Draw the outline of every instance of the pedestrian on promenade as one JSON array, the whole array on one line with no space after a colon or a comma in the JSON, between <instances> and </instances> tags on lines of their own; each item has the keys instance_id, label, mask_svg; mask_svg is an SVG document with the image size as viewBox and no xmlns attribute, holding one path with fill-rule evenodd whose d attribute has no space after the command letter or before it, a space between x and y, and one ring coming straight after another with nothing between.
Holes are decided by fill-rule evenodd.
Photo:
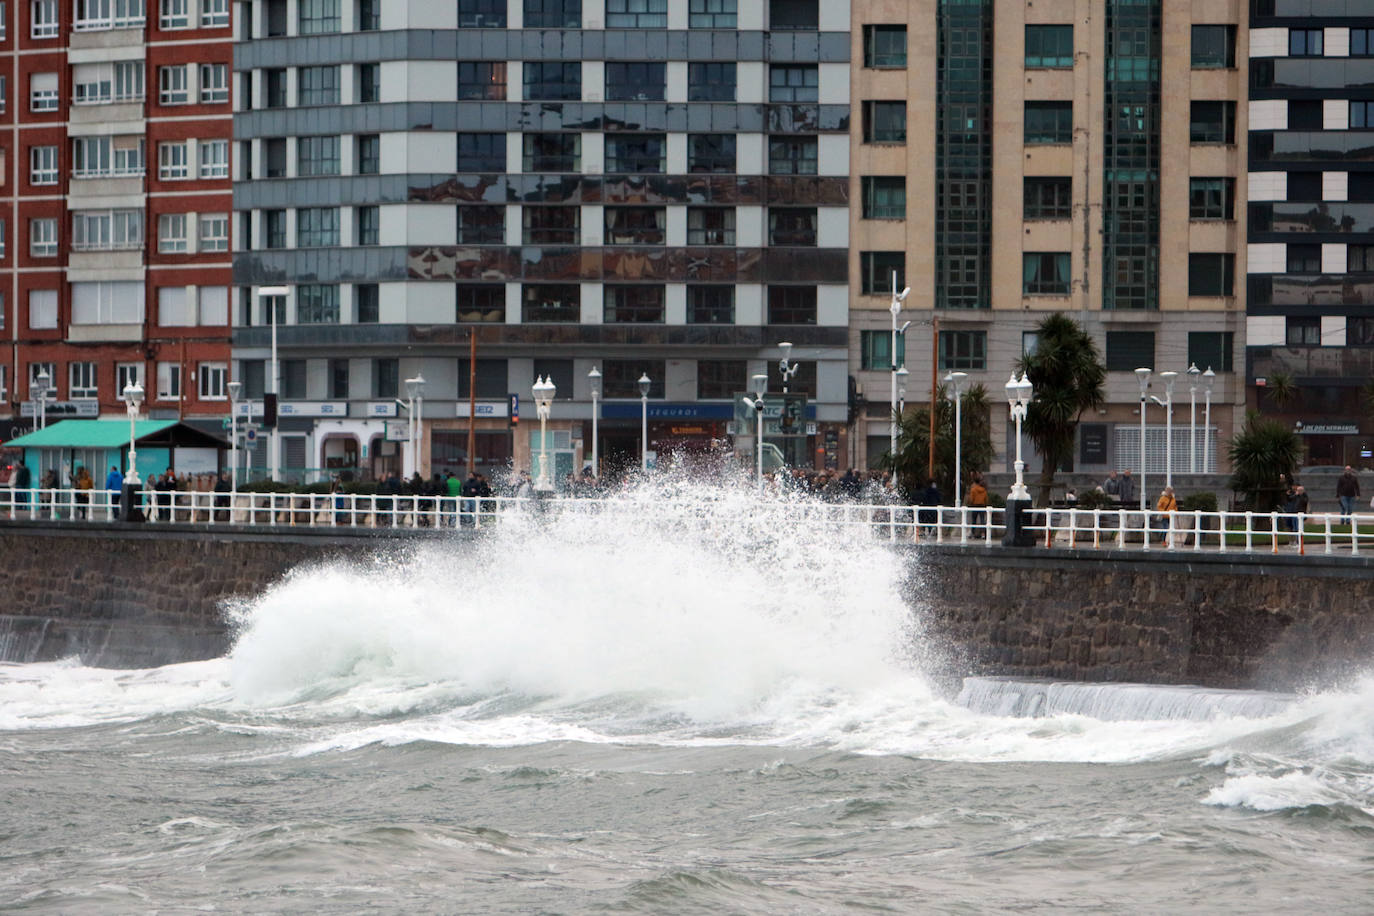
<instances>
[{"instance_id":1,"label":"pedestrian on promenade","mask_svg":"<svg viewBox=\"0 0 1374 916\"><path fill-rule=\"evenodd\" d=\"M1178 507L1172 486L1166 486L1162 491L1155 506L1156 512L1161 514L1155 516L1151 527L1162 531L1160 538L1161 542L1169 543L1173 526L1174 515Z\"/></svg>"},{"instance_id":2,"label":"pedestrian on promenade","mask_svg":"<svg viewBox=\"0 0 1374 916\"><path fill-rule=\"evenodd\" d=\"M1121 481L1116 470L1111 470L1108 477L1103 483L1101 488L1103 492L1114 500L1119 502L1121 498Z\"/></svg>"},{"instance_id":3,"label":"pedestrian on promenade","mask_svg":"<svg viewBox=\"0 0 1374 916\"><path fill-rule=\"evenodd\" d=\"M1129 508L1135 505L1137 498L1135 482L1131 474L1130 469L1125 469L1122 474L1119 486L1119 501L1122 508Z\"/></svg>"},{"instance_id":4,"label":"pedestrian on promenade","mask_svg":"<svg viewBox=\"0 0 1374 916\"><path fill-rule=\"evenodd\" d=\"M1352 467L1347 465L1337 482L1336 491L1340 505L1342 524L1349 524L1351 514L1354 509L1356 499L1361 495L1358 480Z\"/></svg>"},{"instance_id":5,"label":"pedestrian on promenade","mask_svg":"<svg viewBox=\"0 0 1374 916\"><path fill-rule=\"evenodd\" d=\"M77 516L82 519L86 518L91 495L94 487L94 482L88 470L83 466L78 466L76 473L74 484L76 491L75 499Z\"/></svg>"},{"instance_id":6,"label":"pedestrian on promenade","mask_svg":"<svg viewBox=\"0 0 1374 916\"><path fill-rule=\"evenodd\" d=\"M117 506L120 500L123 486L123 476L116 465L111 465L110 469L105 482L105 489L109 494L108 498L112 506Z\"/></svg>"},{"instance_id":7,"label":"pedestrian on promenade","mask_svg":"<svg viewBox=\"0 0 1374 916\"><path fill-rule=\"evenodd\" d=\"M971 476L971 482L965 500L967 506L971 508L970 521L975 528L973 536L981 539L987 535L985 530L988 499L988 491L985 485L983 476L980 471L974 471Z\"/></svg>"}]
</instances>

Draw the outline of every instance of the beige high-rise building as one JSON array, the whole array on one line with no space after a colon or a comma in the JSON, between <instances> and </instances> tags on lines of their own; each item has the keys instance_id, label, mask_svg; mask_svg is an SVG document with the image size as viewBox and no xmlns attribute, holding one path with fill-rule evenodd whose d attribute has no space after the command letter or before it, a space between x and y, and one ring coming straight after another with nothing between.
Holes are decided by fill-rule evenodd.
<instances>
[{"instance_id":1,"label":"beige high-rise building","mask_svg":"<svg viewBox=\"0 0 1374 916\"><path fill-rule=\"evenodd\" d=\"M1105 408L1082 418L1073 469L1094 473L1125 467L1141 473L1139 366L1155 370L1149 395L1173 402L1173 449L1167 449L1165 408L1147 401L1145 463L1152 492L1172 453L1173 473L1224 469L1224 445L1245 401L1242 375L1244 346L1246 69L1245 4L1236 0L852 0L850 283L851 364L861 393L855 461L872 466L887 451L892 388L893 286L911 288L894 325L911 324L897 345L898 366L905 365L907 406L929 402L934 353L937 378L959 370L986 387L993 406L995 470L1008 468L1015 450L1002 389L1044 316L1062 311L1080 323L1098 344L1108 369ZM1205 380L1187 369L1213 370L1210 435L1204 430ZM1159 373L1177 371L1170 399ZM1039 461L1026 446L1032 470Z\"/></svg>"}]
</instances>

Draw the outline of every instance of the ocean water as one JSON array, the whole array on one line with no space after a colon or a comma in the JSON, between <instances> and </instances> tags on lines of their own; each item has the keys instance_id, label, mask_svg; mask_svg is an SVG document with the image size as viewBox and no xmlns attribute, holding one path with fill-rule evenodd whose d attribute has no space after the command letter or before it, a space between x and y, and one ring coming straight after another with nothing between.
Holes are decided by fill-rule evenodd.
<instances>
[{"instance_id":1,"label":"ocean water","mask_svg":"<svg viewBox=\"0 0 1374 916\"><path fill-rule=\"evenodd\" d=\"M471 543L433 544L305 569L227 609L238 635L227 657L136 672L89 668L74 662L0 666L0 913L745 913L1367 913L1374 909L1374 676L1303 696L1139 687L966 681L961 692L931 681L941 658L903 594L906 559L859 529L796 522L741 491L629 493L623 512L531 515Z\"/></svg>"}]
</instances>

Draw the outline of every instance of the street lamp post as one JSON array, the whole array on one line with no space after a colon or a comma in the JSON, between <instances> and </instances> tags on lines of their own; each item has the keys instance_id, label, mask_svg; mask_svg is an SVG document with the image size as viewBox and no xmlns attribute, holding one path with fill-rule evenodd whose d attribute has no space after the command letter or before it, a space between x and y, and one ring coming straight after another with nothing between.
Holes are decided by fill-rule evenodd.
<instances>
[{"instance_id":1,"label":"street lamp post","mask_svg":"<svg viewBox=\"0 0 1374 916\"><path fill-rule=\"evenodd\" d=\"M1142 367L1135 370L1138 379L1140 391L1140 477L1138 484L1140 490L1139 499L1140 511L1145 512L1147 505L1146 482L1146 429L1147 395L1152 369Z\"/></svg>"},{"instance_id":2,"label":"street lamp post","mask_svg":"<svg viewBox=\"0 0 1374 916\"><path fill-rule=\"evenodd\" d=\"M35 427L41 429L46 428L46 400L50 389L51 377L46 369L40 369L33 381L32 388L36 403Z\"/></svg>"},{"instance_id":3,"label":"street lamp post","mask_svg":"<svg viewBox=\"0 0 1374 916\"><path fill-rule=\"evenodd\" d=\"M909 321L898 327L897 321L903 302L910 292L910 287L905 287L899 292L897 288L897 274L895 269L892 274L892 297L889 309L891 314L891 345L890 356L891 382L890 405L891 409L890 428L890 455L895 462L897 451L897 391L898 381L897 374L898 362L897 343L899 335L903 334L909 325Z\"/></svg>"},{"instance_id":4,"label":"street lamp post","mask_svg":"<svg viewBox=\"0 0 1374 916\"><path fill-rule=\"evenodd\" d=\"M421 437L421 418L423 406L423 396L425 381L421 373L414 377L405 380L408 402L409 428L408 442L410 454L410 477L419 472L420 468L419 444ZM470 422L474 422L476 418L470 418Z\"/></svg>"},{"instance_id":5,"label":"street lamp post","mask_svg":"<svg viewBox=\"0 0 1374 916\"><path fill-rule=\"evenodd\" d=\"M647 474L648 468L647 410L648 396L652 383L646 372L642 372L641 376L638 381L638 386L641 392L642 422L642 431L641 468L642 473Z\"/></svg>"},{"instance_id":6,"label":"street lamp post","mask_svg":"<svg viewBox=\"0 0 1374 916\"><path fill-rule=\"evenodd\" d=\"M535 383L532 390L540 423L540 470L535 485L536 490L546 494L554 488L549 474L547 448L546 427L551 411L552 402L556 393L556 387L550 378L541 377Z\"/></svg>"},{"instance_id":7,"label":"street lamp post","mask_svg":"<svg viewBox=\"0 0 1374 916\"><path fill-rule=\"evenodd\" d=\"M1165 398L1162 400L1157 397L1151 398L1166 410L1166 487L1172 487L1172 391L1178 372L1165 370L1159 373L1159 377L1165 383Z\"/></svg>"},{"instance_id":8,"label":"street lamp post","mask_svg":"<svg viewBox=\"0 0 1374 916\"><path fill-rule=\"evenodd\" d=\"M124 521L132 521L137 507L136 501L138 492L142 487L137 468L136 441L136 423L141 405L144 399L144 389L137 381L125 386L123 393L130 425L128 472L124 477L121 511L121 516Z\"/></svg>"},{"instance_id":9,"label":"street lamp post","mask_svg":"<svg viewBox=\"0 0 1374 916\"><path fill-rule=\"evenodd\" d=\"M790 361L790 355L793 344L789 342L780 342L779 347L783 353L779 361L779 369L783 393L787 394L789 390L790 379L796 375L800 364Z\"/></svg>"},{"instance_id":10,"label":"street lamp post","mask_svg":"<svg viewBox=\"0 0 1374 916\"><path fill-rule=\"evenodd\" d=\"M1201 373L1195 364L1191 364L1186 371L1189 383L1190 403L1190 473L1197 474L1196 447L1196 395L1198 387L1198 380Z\"/></svg>"},{"instance_id":11,"label":"street lamp post","mask_svg":"<svg viewBox=\"0 0 1374 916\"><path fill-rule=\"evenodd\" d=\"M763 490L763 455L762 451L765 399L767 388L767 376L763 374L754 374L752 378L755 396L752 400L747 397L742 398L742 403L748 408L754 410L755 414L756 442L755 449L757 485L761 494Z\"/></svg>"},{"instance_id":12,"label":"street lamp post","mask_svg":"<svg viewBox=\"0 0 1374 916\"><path fill-rule=\"evenodd\" d=\"M1010 415L1015 424L1016 448L1015 468L1016 478L1008 498L1006 510L1006 532L1003 539L1004 546L1031 546L1032 535L1025 530L1024 514L1030 505L1030 495L1024 483L1025 464L1022 455L1022 424L1034 395L1033 387L1028 377L1023 373L1019 379L1013 374L1005 386Z\"/></svg>"},{"instance_id":13,"label":"street lamp post","mask_svg":"<svg viewBox=\"0 0 1374 916\"><path fill-rule=\"evenodd\" d=\"M237 416L238 412L237 407L242 387L242 381L230 381L227 386L231 407L231 492L236 492L237 486L237 451L238 447Z\"/></svg>"},{"instance_id":14,"label":"street lamp post","mask_svg":"<svg viewBox=\"0 0 1374 916\"><path fill-rule=\"evenodd\" d=\"M946 376L945 381L948 388L948 396L954 402L955 410L955 465L954 488L955 506L959 508L962 504L961 454L962 448L961 415L962 397L968 374L964 372L953 372ZM1018 431L1018 446L1020 436Z\"/></svg>"},{"instance_id":15,"label":"street lamp post","mask_svg":"<svg viewBox=\"0 0 1374 916\"><path fill-rule=\"evenodd\" d=\"M278 378L277 319L277 298L283 298L289 294L289 288L285 286L265 286L258 289L259 298L270 311L270 392L275 400L279 394ZM269 449L269 460L271 467L271 478L274 482L280 479L280 450L279 419L274 419L270 432Z\"/></svg>"},{"instance_id":16,"label":"street lamp post","mask_svg":"<svg viewBox=\"0 0 1374 916\"><path fill-rule=\"evenodd\" d=\"M1216 375L1210 366L1202 375L1205 399L1204 434L1204 473L1210 473L1214 471L1212 452L1210 422L1210 412L1211 398Z\"/></svg>"},{"instance_id":17,"label":"street lamp post","mask_svg":"<svg viewBox=\"0 0 1374 916\"><path fill-rule=\"evenodd\" d=\"M591 386L592 414L592 456L591 465L594 478L599 479L598 439L599 403L601 391L601 374L595 365L588 374Z\"/></svg>"}]
</instances>

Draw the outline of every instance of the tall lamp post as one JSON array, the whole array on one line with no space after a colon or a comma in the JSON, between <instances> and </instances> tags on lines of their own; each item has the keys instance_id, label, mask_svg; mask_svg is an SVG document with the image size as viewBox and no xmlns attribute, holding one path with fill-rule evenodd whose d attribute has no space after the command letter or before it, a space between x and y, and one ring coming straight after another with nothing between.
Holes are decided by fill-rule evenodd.
<instances>
[{"instance_id":1,"label":"tall lamp post","mask_svg":"<svg viewBox=\"0 0 1374 916\"><path fill-rule=\"evenodd\" d=\"M46 400L50 389L51 377L46 369L40 369L33 381L31 389L35 399L36 412L35 421L35 428L42 429L46 427Z\"/></svg>"},{"instance_id":2,"label":"tall lamp post","mask_svg":"<svg viewBox=\"0 0 1374 916\"><path fill-rule=\"evenodd\" d=\"M756 442L755 449L757 485L761 494L763 490L763 452L762 454L765 399L767 388L767 376L763 374L754 374L752 378L755 397L751 399L747 397L742 398L742 403L748 408L754 410L755 414Z\"/></svg>"},{"instance_id":3,"label":"tall lamp post","mask_svg":"<svg viewBox=\"0 0 1374 916\"><path fill-rule=\"evenodd\" d=\"M907 368L903 367L897 371L898 381L898 396L897 411L899 419L905 412L906 385L909 374Z\"/></svg>"},{"instance_id":4,"label":"tall lamp post","mask_svg":"<svg viewBox=\"0 0 1374 916\"><path fill-rule=\"evenodd\" d=\"M1157 397L1152 397L1153 401L1166 409L1166 487L1172 487L1172 391L1178 373L1174 371L1162 371L1158 375L1165 385L1165 398L1162 400Z\"/></svg>"},{"instance_id":5,"label":"tall lamp post","mask_svg":"<svg viewBox=\"0 0 1374 916\"><path fill-rule=\"evenodd\" d=\"M408 401L409 427L410 470L412 476L420 471L419 443L421 439L421 418L423 407L423 397L425 381L421 372L417 376L405 380ZM475 422L475 418L470 418L470 422Z\"/></svg>"},{"instance_id":6,"label":"tall lamp post","mask_svg":"<svg viewBox=\"0 0 1374 916\"><path fill-rule=\"evenodd\" d=\"M652 383L646 372L642 372L641 376L638 381L638 386L641 392L642 426L641 472L647 474L648 469L647 409L648 396Z\"/></svg>"},{"instance_id":7,"label":"tall lamp post","mask_svg":"<svg viewBox=\"0 0 1374 916\"><path fill-rule=\"evenodd\" d=\"M1199 378L1201 373L1195 364L1191 364L1186 371L1188 377L1190 398L1190 473L1197 474L1196 429L1196 396Z\"/></svg>"},{"instance_id":8,"label":"tall lamp post","mask_svg":"<svg viewBox=\"0 0 1374 916\"><path fill-rule=\"evenodd\" d=\"M552 402L556 393L556 388L551 379L542 377L537 380L532 389L540 424L540 470L535 485L536 490L545 493L550 492L553 488L549 474L547 448L546 427L551 411Z\"/></svg>"},{"instance_id":9,"label":"tall lamp post","mask_svg":"<svg viewBox=\"0 0 1374 916\"><path fill-rule=\"evenodd\" d=\"M790 361L790 354L793 346L792 342L780 342L779 347L783 353L779 361L779 369L782 385L783 394L788 394L790 379L794 377L799 368L800 364Z\"/></svg>"},{"instance_id":10,"label":"tall lamp post","mask_svg":"<svg viewBox=\"0 0 1374 916\"><path fill-rule=\"evenodd\" d=\"M962 505L962 488L961 465L962 438L961 423L962 397L968 376L966 372L951 372L945 379L948 397L953 401L955 408L955 473L954 480L955 500L954 504L957 508ZM1018 431L1018 446L1020 436Z\"/></svg>"},{"instance_id":11,"label":"tall lamp post","mask_svg":"<svg viewBox=\"0 0 1374 916\"><path fill-rule=\"evenodd\" d=\"M891 316L891 348L890 352L891 382L890 405L891 409L890 430L890 454L895 462L897 451L897 391L898 381L897 374L898 362L897 343L899 335L903 334L909 325L909 321L898 327L897 321L904 299L910 294L910 287L905 287L899 292L897 288L897 274L895 269L892 274L892 297L889 309Z\"/></svg>"},{"instance_id":12,"label":"tall lamp post","mask_svg":"<svg viewBox=\"0 0 1374 916\"><path fill-rule=\"evenodd\" d=\"M278 300L290 294L288 286L265 286L259 288L258 295L264 307L269 308L271 334L270 341L270 353L269 392L275 400L279 394L277 333L278 323ZM271 426L269 445L269 460L271 467L271 478L274 482L280 479L280 447L279 422L275 417Z\"/></svg>"},{"instance_id":13,"label":"tall lamp post","mask_svg":"<svg viewBox=\"0 0 1374 916\"><path fill-rule=\"evenodd\" d=\"M137 469L136 440L136 423L141 405L144 399L144 390L139 383L135 382L125 386L123 393L130 425L128 472L124 477L122 498L121 515L124 521L133 521L138 491L142 488Z\"/></svg>"},{"instance_id":14,"label":"tall lamp post","mask_svg":"<svg viewBox=\"0 0 1374 916\"><path fill-rule=\"evenodd\" d=\"M242 388L242 381L229 381L227 386L231 407L231 492L236 492L237 486L237 456L238 440L237 425L238 403Z\"/></svg>"},{"instance_id":15,"label":"tall lamp post","mask_svg":"<svg viewBox=\"0 0 1374 916\"><path fill-rule=\"evenodd\" d=\"M1024 463L1022 455L1022 424L1034 395L1033 386L1024 372L1019 379L1013 374L1005 386L1010 415L1015 424L1016 448L1015 470L1016 478L1008 498L1006 510L1006 533L1003 540L1004 546L1031 546L1031 536L1024 528L1024 512L1030 505L1030 495L1024 483Z\"/></svg>"},{"instance_id":16,"label":"tall lamp post","mask_svg":"<svg viewBox=\"0 0 1374 916\"><path fill-rule=\"evenodd\" d=\"M1210 473L1214 471L1212 443L1210 425L1210 412L1211 398L1216 375L1210 366L1202 375L1205 400L1204 433L1204 473Z\"/></svg>"},{"instance_id":17,"label":"tall lamp post","mask_svg":"<svg viewBox=\"0 0 1374 916\"><path fill-rule=\"evenodd\" d=\"M588 373L591 388L592 412L592 457L591 464L593 477L599 480L598 439L599 401L601 393L601 374L595 365Z\"/></svg>"},{"instance_id":18,"label":"tall lamp post","mask_svg":"<svg viewBox=\"0 0 1374 916\"><path fill-rule=\"evenodd\" d=\"M1146 429L1147 395L1152 369L1142 367L1135 370L1138 379L1140 391L1140 477L1138 484L1140 489L1139 500L1140 511L1145 512L1147 505L1146 482Z\"/></svg>"}]
</instances>

